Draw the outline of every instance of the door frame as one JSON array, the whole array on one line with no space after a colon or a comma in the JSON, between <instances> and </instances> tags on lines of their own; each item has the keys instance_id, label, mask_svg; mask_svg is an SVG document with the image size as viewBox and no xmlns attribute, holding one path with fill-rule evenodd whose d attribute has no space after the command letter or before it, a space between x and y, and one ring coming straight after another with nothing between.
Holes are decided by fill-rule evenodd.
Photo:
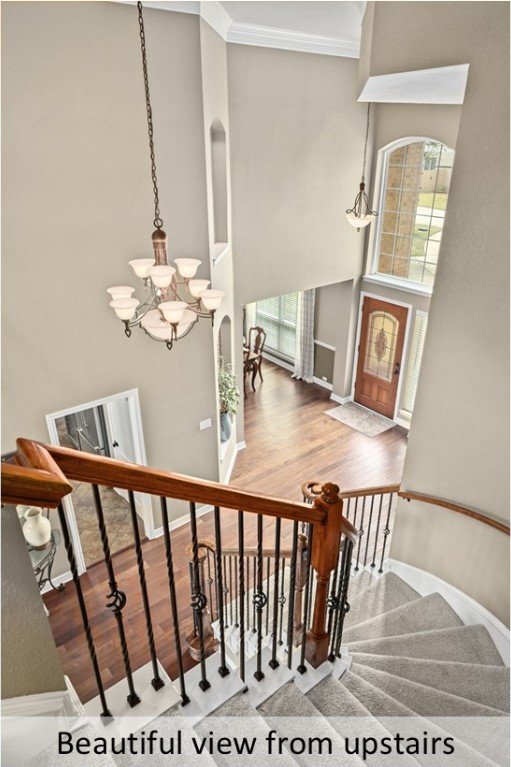
<instances>
[{"instance_id":1,"label":"door frame","mask_svg":"<svg viewBox=\"0 0 511 767\"><path fill-rule=\"evenodd\" d=\"M357 377L362 318L363 303L365 297L371 298L408 309L403 345L403 349L401 369L403 372L399 377L394 412L391 420L396 421L396 415L399 411L400 401L403 382L407 370L409 337L411 327L412 317L414 313L414 305L366 291L360 291L357 321L357 329L354 349L351 394L351 399L354 403L356 377ZM365 406L357 403L361 408Z\"/></svg>"},{"instance_id":2,"label":"door frame","mask_svg":"<svg viewBox=\"0 0 511 767\"><path fill-rule=\"evenodd\" d=\"M104 405L109 401L124 399L128 400L128 409L135 453L136 463L146 467L147 463L138 389L134 388L126 391L96 399L92 401L50 413L45 416L50 442L54 446L60 446L56 424L56 419L84 410ZM86 567L74 511L71 495L63 496L63 506L71 537L76 558L78 571L80 575L86 572ZM145 534L148 539L153 539L155 535L154 522L150 497L144 494L139 494L143 512L142 516Z\"/></svg>"}]
</instances>

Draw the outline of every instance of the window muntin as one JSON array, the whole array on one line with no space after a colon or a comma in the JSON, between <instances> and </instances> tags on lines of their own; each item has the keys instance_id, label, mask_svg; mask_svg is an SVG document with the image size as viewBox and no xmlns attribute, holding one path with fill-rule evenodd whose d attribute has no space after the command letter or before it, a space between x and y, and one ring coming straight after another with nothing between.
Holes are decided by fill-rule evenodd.
<instances>
[{"instance_id":1,"label":"window muntin","mask_svg":"<svg viewBox=\"0 0 511 767\"><path fill-rule=\"evenodd\" d=\"M264 328L266 332L265 348L269 351L294 361L295 355L296 328L298 293L292 293L281 296L263 300L256 303L256 323Z\"/></svg>"},{"instance_id":2,"label":"window muntin","mask_svg":"<svg viewBox=\"0 0 511 767\"><path fill-rule=\"evenodd\" d=\"M384 171L384 181L374 273L400 281L432 287L435 278L455 151L438 142L425 140L401 145L387 153Z\"/></svg>"},{"instance_id":3,"label":"window muntin","mask_svg":"<svg viewBox=\"0 0 511 767\"><path fill-rule=\"evenodd\" d=\"M409 360L407 368L401 409L411 414L413 411L418 383L427 328L428 315L424 312L416 311L409 352Z\"/></svg>"}]
</instances>

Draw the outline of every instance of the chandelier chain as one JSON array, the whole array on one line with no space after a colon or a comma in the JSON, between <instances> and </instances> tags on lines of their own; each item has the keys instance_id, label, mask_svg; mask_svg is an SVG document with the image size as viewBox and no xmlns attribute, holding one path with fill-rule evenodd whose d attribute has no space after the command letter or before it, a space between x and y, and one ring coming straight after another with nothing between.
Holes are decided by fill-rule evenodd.
<instances>
[{"instance_id":1,"label":"chandelier chain","mask_svg":"<svg viewBox=\"0 0 511 767\"><path fill-rule=\"evenodd\" d=\"M137 2L139 25L143 71L145 94L150 155L151 165L151 176L153 184L154 200L154 225L157 229L161 229L163 225L163 221L160 216L159 201L159 195L156 168L156 164L154 144L154 133L151 102L150 97L147 58L144 24L142 6L142 2Z\"/></svg>"},{"instance_id":2,"label":"chandelier chain","mask_svg":"<svg viewBox=\"0 0 511 767\"><path fill-rule=\"evenodd\" d=\"M364 149L363 160L362 181L365 182L365 172L367 153L367 149L369 133L370 121L370 114L371 102L368 103L367 112L366 129Z\"/></svg>"}]
</instances>

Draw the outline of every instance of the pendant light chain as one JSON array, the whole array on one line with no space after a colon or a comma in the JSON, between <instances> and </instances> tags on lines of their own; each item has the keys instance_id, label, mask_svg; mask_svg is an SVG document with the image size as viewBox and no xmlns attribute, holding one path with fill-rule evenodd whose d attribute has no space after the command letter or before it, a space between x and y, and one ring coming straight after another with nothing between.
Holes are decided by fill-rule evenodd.
<instances>
[{"instance_id":1,"label":"pendant light chain","mask_svg":"<svg viewBox=\"0 0 511 767\"><path fill-rule=\"evenodd\" d=\"M370 119L370 114L371 104L369 101L367 109L367 114L366 129L364 149L363 160L362 181L365 182L365 172L367 152L368 140L369 135Z\"/></svg>"},{"instance_id":2,"label":"pendant light chain","mask_svg":"<svg viewBox=\"0 0 511 767\"><path fill-rule=\"evenodd\" d=\"M142 2L137 2L138 12L138 18L140 30L140 36L143 71L145 94L149 142L151 165L151 175L153 184L154 198L154 211L155 217L153 222L156 229L161 230L163 225L163 221L160 216L159 201L159 194L157 181L155 151L154 146L154 134L152 114L152 109L150 99L147 59L146 50L145 33L142 6Z\"/></svg>"}]
</instances>

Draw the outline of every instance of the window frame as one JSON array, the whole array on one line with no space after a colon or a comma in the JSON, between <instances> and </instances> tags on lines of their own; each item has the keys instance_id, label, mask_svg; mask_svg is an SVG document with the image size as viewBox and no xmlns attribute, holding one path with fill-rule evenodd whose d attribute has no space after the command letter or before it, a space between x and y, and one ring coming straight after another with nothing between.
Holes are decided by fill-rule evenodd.
<instances>
[{"instance_id":1,"label":"window frame","mask_svg":"<svg viewBox=\"0 0 511 767\"><path fill-rule=\"evenodd\" d=\"M377 271L378 260L383 224L383 214L381 209L385 196L385 185L389 163L389 156L394 150L412 143L429 141L439 143L451 149L449 145L437 138L429 136L408 136L394 141L381 148L378 152L375 180L376 199L378 203L373 202L373 208L377 209L379 213L374 223L374 227L370 226L366 266L364 278L377 284L385 285L413 293L431 296L435 287L390 275L386 275Z\"/></svg>"},{"instance_id":2,"label":"window frame","mask_svg":"<svg viewBox=\"0 0 511 767\"><path fill-rule=\"evenodd\" d=\"M404 376L401 400L400 405L399 412L402 417L411 422L413 415L413 410L408 410L405 406L405 397L410 371L413 337L415 325L418 317L425 318L426 322L425 334L424 339L427 337L429 317L429 312L421 309L415 309L414 313L413 322L410 328L410 333L407 363ZM422 354L419 367L422 371ZM420 379L420 372L416 382L418 383ZM416 391L414 398L415 400Z\"/></svg>"},{"instance_id":3,"label":"window frame","mask_svg":"<svg viewBox=\"0 0 511 767\"><path fill-rule=\"evenodd\" d=\"M296 339L297 326L298 302L300 299L300 291L293 291L290 293L281 295L273 298L279 300L279 312L280 316L278 320L268 314L265 315L264 311L259 313L259 316L266 317L270 320L277 323L279 327L279 337L280 335L280 327L284 327L293 328L295 332L295 337ZM297 313L294 324L282 317L282 308L280 302L285 296L293 294L294 293L297 297ZM283 360L292 364L295 362L295 356L291 357L281 351L270 346L267 341L265 344L265 351L268 351L271 355ZM258 323L258 313L257 304L265 300L272 300L270 299L263 299L255 302L255 319Z\"/></svg>"}]
</instances>

